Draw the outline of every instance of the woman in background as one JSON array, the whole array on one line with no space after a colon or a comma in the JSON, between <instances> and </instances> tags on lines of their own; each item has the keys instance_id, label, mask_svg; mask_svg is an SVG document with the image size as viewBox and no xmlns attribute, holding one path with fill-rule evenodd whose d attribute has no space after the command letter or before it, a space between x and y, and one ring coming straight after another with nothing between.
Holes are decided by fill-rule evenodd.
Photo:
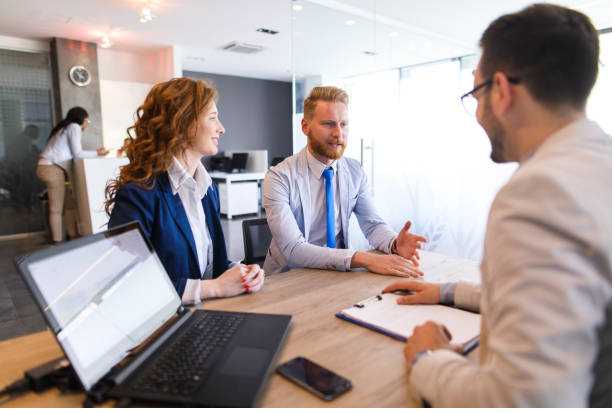
<instances>
[{"instance_id":1,"label":"woman in background","mask_svg":"<svg viewBox=\"0 0 615 413\"><path fill-rule=\"evenodd\" d=\"M89 158L106 155L109 151L102 147L94 151L83 150L81 141L82 133L89 125L89 114L83 107L73 107L68 112L66 117L55 126L50 133L47 143L39 158L36 172L39 179L44 182L47 187L49 216L49 224L51 232L52 243L60 243L63 239L63 229L62 222L66 193L66 182L70 179L71 163L72 159ZM69 237L77 236L76 216L71 216L67 223L67 230ZM75 199L70 199L73 204Z\"/></svg>"},{"instance_id":2,"label":"woman in background","mask_svg":"<svg viewBox=\"0 0 615 413\"><path fill-rule=\"evenodd\" d=\"M132 221L139 221L146 236L150 240L184 303L196 303L209 298L226 297L259 291L264 283L264 274L258 265L233 264L229 261L220 221L218 192L201 161L202 157L217 154L220 137L225 131L218 117L217 92L214 87L202 81L185 78L177 78L154 86L137 112L137 121L128 131L130 138L124 147L130 163L121 168L119 177L107 185L105 207L110 217L109 228Z\"/></svg>"}]
</instances>

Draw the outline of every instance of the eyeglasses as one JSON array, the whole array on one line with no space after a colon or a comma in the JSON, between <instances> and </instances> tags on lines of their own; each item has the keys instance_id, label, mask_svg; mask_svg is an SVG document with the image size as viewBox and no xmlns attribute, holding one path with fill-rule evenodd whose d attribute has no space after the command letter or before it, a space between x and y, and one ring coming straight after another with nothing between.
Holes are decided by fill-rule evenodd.
<instances>
[{"instance_id":1,"label":"eyeglasses","mask_svg":"<svg viewBox=\"0 0 615 413\"><path fill-rule=\"evenodd\" d=\"M466 112L471 116L475 116L476 111L478 103L478 93L481 89L489 87L494 83L492 79L479 84L470 91L466 93L460 97L461 102ZM521 78L507 76L508 81L512 84L517 84L521 82Z\"/></svg>"}]
</instances>

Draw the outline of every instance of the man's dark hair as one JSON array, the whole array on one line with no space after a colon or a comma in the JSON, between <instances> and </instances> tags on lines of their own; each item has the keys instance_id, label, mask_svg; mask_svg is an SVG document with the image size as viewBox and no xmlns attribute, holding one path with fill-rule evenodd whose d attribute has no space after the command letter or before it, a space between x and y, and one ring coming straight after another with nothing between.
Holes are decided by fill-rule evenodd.
<instances>
[{"instance_id":1,"label":"man's dark hair","mask_svg":"<svg viewBox=\"0 0 615 413\"><path fill-rule=\"evenodd\" d=\"M562 7L548 4L536 4L527 7L519 12L502 16L490 24L482 36L480 43L483 52L479 69L484 79L490 79L496 71L501 71L511 77L518 77L535 99L551 109L568 105L581 110L585 108L586 101L596 81L598 69L599 49L598 33L587 16L577 11Z\"/></svg>"}]
</instances>

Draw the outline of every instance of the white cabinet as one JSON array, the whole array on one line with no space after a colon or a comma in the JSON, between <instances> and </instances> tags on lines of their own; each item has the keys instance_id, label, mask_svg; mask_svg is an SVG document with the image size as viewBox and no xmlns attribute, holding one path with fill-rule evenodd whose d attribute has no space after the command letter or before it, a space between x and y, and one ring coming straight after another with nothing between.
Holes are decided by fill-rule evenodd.
<instances>
[{"instance_id":1,"label":"white cabinet","mask_svg":"<svg viewBox=\"0 0 615 413\"><path fill-rule=\"evenodd\" d=\"M254 214L258 213L259 195L258 185L256 181L251 181L247 182L218 183L220 201L221 213L226 215L230 220L235 215L250 214Z\"/></svg>"}]
</instances>

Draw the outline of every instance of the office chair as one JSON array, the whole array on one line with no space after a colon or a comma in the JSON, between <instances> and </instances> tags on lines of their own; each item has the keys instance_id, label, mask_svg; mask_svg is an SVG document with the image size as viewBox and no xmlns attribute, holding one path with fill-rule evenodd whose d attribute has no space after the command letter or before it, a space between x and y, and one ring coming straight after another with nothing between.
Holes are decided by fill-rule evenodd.
<instances>
[{"instance_id":1,"label":"office chair","mask_svg":"<svg viewBox=\"0 0 615 413\"><path fill-rule=\"evenodd\" d=\"M242 225L244 244L244 249L245 257L243 261L246 264L259 264L262 268L272 237L266 218L259 218L257 219L250 219L242 221Z\"/></svg>"},{"instance_id":2,"label":"office chair","mask_svg":"<svg viewBox=\"0 0 615 413\"><path fill-rule=\"evenodd\" d=\"M285 159L287 158L283 157L274 157L271 162L271 166L275 166L281 162Z\"/></svg>"}]
</instances>

